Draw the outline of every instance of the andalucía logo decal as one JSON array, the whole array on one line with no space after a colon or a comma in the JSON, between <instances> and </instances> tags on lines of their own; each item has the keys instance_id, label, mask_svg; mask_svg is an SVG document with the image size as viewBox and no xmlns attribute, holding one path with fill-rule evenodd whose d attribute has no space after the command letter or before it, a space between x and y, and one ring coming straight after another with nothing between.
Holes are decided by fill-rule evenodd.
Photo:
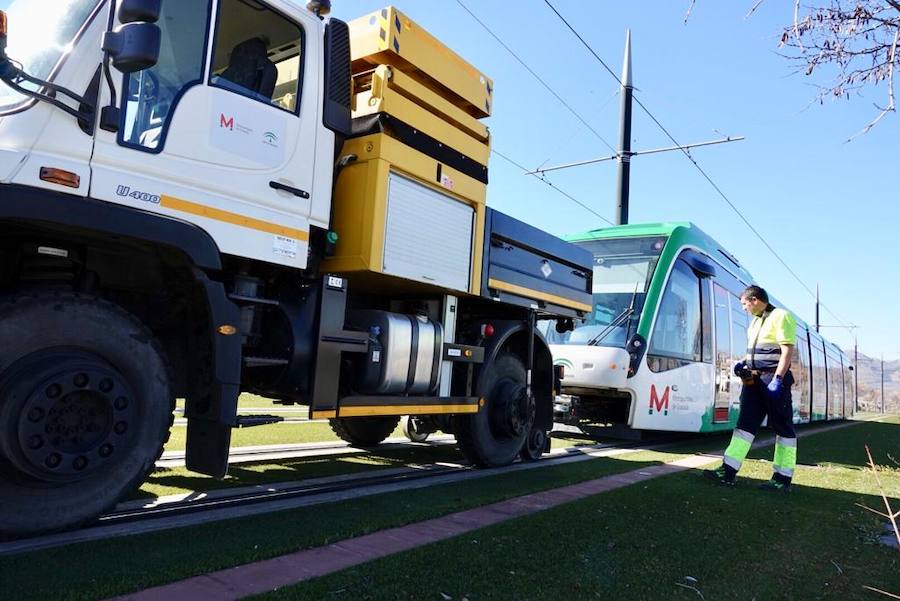
<instances>
[{"instance_id":1,"label":"andaluc\u00eda logo decal","mask_svg":"<svg viewBox=\"0 0 900 601\"><path fill-rule=\"evenodd\" d=\"M563 366L567 371L574 369L574 365L570 360L563 358L558 358L554 360L554 365L559 366Z\"/></svg>"}]
</instances>

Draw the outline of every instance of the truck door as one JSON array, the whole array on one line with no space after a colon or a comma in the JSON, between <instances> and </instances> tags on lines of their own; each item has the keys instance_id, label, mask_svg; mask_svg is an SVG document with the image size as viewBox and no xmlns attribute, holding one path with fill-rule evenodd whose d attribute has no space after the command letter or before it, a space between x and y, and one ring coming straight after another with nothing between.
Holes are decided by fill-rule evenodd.
<instances>
[{"instance_id":1,"label":"truck door","mask_svg":"<svg viewBox=\"0 0 900 601\"><path fill-rule=\"evenodd\" d=\"M318 19L284 0L193 0L189 2L164 2L159 24L162 34L160 58L154 67L116 79L120 121L117 132L98 131L92 163L92 197L166 214L197 224L213 236L222 252L295 267L305 267L310 225L328 226L333 148L319 148L328 158L319 162L321 187L315 188L317 137L323 137L319 116L320 30Z\"/></svg>"}]
</instances>

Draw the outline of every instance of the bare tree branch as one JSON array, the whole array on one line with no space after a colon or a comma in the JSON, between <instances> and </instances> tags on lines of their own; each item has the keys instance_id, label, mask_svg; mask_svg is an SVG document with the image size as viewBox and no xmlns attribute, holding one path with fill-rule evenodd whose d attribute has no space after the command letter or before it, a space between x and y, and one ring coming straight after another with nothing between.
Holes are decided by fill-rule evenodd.
<instances>
[{"instance_id":1,"label":"bare tree branch","mask_svg":"<svg viewBox=\"0 0 900 601\"><path fill-rule=\"evenodd\" d=\"M888 93L889 101L888 106L881 110L880 114L860 132L846 141L848 142L857 137L870 131L887 113L895 111L894 82L894 69L896 58L897 45L900 38L900 26L895 32L887 68L888 70ZM898 543L900 543L900 534L898 534Z\"/></svg>"},{"instance_id":2,"label":"bare tree branch","mask_svg":"<svg viewBox=\"0 0 900 601\"><path fill-rule=\"evenodd\" d=\"M750 17L765 0L757 0L745 16L745 19Z\"/></svg>"},{"instance_id":3,"label":"bare tree branch","mask_svg":"<svg viewBox=\"0 0 900 601\"><path fill-rule=\"evenodd\" d=\"M849 99L852 94L885 81L887 89L887 105L877 106L878 115L859 132L850 137L849 141L868 132L889 114L897 112L894 90L894 71L900 61L897 50L900 27L900 0L820 0L811 6L801 6L800 0L794 0L792 22L781 29L779 47L785 49L784 56L809 77L831 77L830 82L819 85L818 102L823 102L826 98ZM765 0L755 0L747 15L752 15Z\"/></svg>"}]
</instances>

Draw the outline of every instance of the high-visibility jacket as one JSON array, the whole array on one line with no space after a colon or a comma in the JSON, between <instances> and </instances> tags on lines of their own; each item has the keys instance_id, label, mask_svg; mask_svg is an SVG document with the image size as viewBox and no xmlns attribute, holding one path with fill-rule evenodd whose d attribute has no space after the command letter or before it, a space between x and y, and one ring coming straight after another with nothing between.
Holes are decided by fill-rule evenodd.
<instances>
[{"instance_id":1,"label":"high-visibility jacket","mask_svg":"<svg viewBox=\"0 0 900 601\"><path fill-rule=\"evenodd\" d=\"M770 307L762 315L754 317L748 330L747 364L751 369L768 370L776 370L781 356L781 345L796 345L796 320L793 315L783 309Z\"/></svg>"}]
</instances>

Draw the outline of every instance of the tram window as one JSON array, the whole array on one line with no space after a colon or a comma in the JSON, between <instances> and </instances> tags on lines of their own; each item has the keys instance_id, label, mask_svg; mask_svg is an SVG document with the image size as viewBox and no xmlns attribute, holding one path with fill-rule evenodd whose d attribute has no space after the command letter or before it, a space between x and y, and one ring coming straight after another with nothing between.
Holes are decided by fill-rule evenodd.
<instances>
[{"instance_id":1,"label":"tram window","mask_svg":"<svg viewBox=\"0 0 900 601\"><path fill-rule=\"evenodd\" d=\"M658 371L678 365L681 361L698 362L702 360L702 348L703 338L702 333L700 279L683 261L676 261L662 297L648 352L649 354L679 360L678 363L666 362L659 362Z\"/></svg>"},{"instance_id":2,"label":"tram window","mask_svg":"<svg viewBox=\"0 0 900 601\"><path fill-rule=\"evenodd\" d=\"M793 356L792 360L791 371L795 380L794 386L796 399L799 404L799 415L802 420L808 420L811 414L810 395L810 371L809 348L807 340L807 331L801 327L797 331L797 340L796 351Z\"/></svg>"},{"instance_id":3,"label":"tram window","mask_svg":"<svg viewBox=\"0 0 900 601\"><path fill-rule=\"evenodd\" d=\"M722 392L727 392L731 389L732 375L731 340L730 323L729 294L726 290L717 284L713 284L715 310L716 364L717 368L716 375L717 389Z\"/></svg>"},{"instance_id":4,"label":"tram window","mask_svg":"<svg viewBox=\"0 0 900 601\"><path fill-rule=\"evenodd\" d=\"M748 339L747 341L748 318L746 313L741 307L739 298L734 294L731 299L732 356L732 365L737 362L744 360L747 355Z\"/></svg>"}]
</instances>

